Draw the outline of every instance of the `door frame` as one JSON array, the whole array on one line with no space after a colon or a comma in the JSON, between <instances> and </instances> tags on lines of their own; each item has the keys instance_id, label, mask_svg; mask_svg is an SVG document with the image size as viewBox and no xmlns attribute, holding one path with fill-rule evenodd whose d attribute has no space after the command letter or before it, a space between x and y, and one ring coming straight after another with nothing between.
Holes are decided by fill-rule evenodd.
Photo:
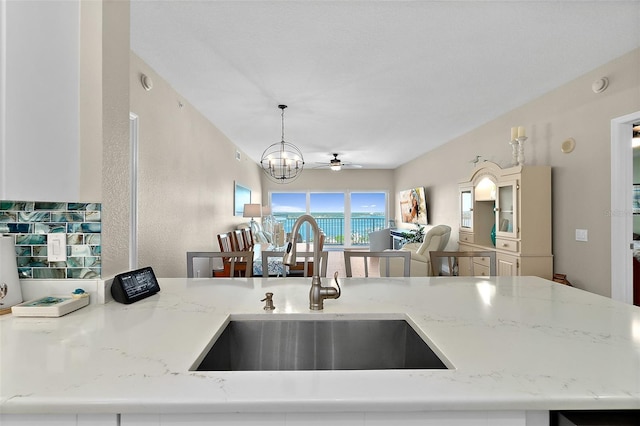
<instances>
[{"instance_id":1,"label":"door frame","mask_svg":"<svg viewBox=\"0 0 640 426\"><path fill-rule=\"evenodd\" d=\"M632 253L633 213L631 208L633 177L633 152L631 144L632 134L632 124L640 120L640 111L612 119L611 121L611 207L609 214L611 221L611 295L612 299L633 305L633 276Z\"/></svg>"},{"instance_id":2,"label":"door frame","mask_svg":"<svg viewBox=\"0 0 640 426\"><path fill-rule=\"evenodd\" d=\"M131 112L129 114L130 128L130 196L129 251L129 268L133 270L138 268L138 160L139 138L139 116Z\"/></svg>"}]
</instances>

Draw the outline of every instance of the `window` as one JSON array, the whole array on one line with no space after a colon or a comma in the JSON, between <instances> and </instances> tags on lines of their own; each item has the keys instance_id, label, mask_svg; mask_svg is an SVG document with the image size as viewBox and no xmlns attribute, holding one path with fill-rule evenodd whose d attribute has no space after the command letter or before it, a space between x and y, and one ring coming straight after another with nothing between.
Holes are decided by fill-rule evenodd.
<instances>
[{"instance_id":1,"label":"window","mask_svg":"<svg viewBox=\"0 0 640 426\"><path fill-rule=\"evenodd\" d=\"M315 218L325 235L325 245L341 245L345 244L345 193L310 193L310 214Z\"/></svg>"},{"instance_id":2,"label":"window","mask_svg":"<svg viewBox=\"0 0 640 426\"><path fill-rule=\"evenodd\" d=\"M377 192L365 193L367 192L357 193L350 193L351 197L350 207L350 233L351 245L369 245L369 233L378 230L385 228L386 220L386 194Z\"/></svg>"},{"instance_id":3,"label":"window","mask_svg":"<svg viewBox=\"0 0 640 426\"><path fill-rule=\"evenodd\" d=\"M387 194L382 192L273 192L270 194L272 213L277 220L282 223L286 233L290 233L295 222L300 215L308 213L314 217L325 234L325 246L367 246L369 242L369 232L385 228L387 216ZM314 238L308 226L302 226L301 235L306 242Z\"/></svg>"},{"instance_id":4,"label":"window","mask_svg":"<svg viewBox=\"0 0 640 426\"><path fill-rule=\"evenodd\" d=\"M277 222L282 223L285 234L285 236L290 233L296 220L302 215L307 212L307 197L305 192L298 192L294 193L271 193L271 204L272 214Z\"/></svg>"}]
</instances>

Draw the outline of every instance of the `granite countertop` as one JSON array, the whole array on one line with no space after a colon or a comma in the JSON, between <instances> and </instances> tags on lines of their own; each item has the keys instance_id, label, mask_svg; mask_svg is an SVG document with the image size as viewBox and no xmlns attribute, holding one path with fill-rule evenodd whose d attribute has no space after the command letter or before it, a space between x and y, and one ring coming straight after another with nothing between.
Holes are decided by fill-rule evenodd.
<instances>
[{"instance_id":1,"label":"granite countertop","mask_svg":"<svg viewBox=\"0 0 640 426\"><path fill-rule=\"evenodd\" d=\"M324 312L308 311L309 278L236 279L160 279L161 292L136 304L93 304L61 318L20 318L7 315L0 319L0 413L186 413L303 411L522 410L589 409L640 409L640 308L535 277L449 278L418 277L389 279L344 279L341 299L325 301ZM282 315L300 318L330 318L350 316L361 318L406 318L421 331L454 369L444 370L201 372L188 370L219 328L235 315L253 319ZM263 311L264 292L274 292L275 312Z\"/></svg>"}]
</instances>

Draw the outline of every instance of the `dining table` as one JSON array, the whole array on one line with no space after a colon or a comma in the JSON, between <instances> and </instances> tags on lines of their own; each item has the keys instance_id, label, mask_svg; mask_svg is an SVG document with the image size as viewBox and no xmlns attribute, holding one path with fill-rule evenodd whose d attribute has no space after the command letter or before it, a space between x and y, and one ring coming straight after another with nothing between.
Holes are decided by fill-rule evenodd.
<instances>
[{"instance_id":1,"label":"dining table","mask_svg":"<svg viewBox=\"0 0 640 426\"><path fill-rule=\"evenodd\" d=\"M283 264L282 259L286 249L287 245L279 246L267 243L259 243L255 244L253 250L254 254L253 265L253 276L260 276L264 277L273 276L288 276L300 270L300 276L304 275L305 267L310 276L313 270L313 243L301 242L303 243L296 243L296 255L297 266L288 266ZM264 267L265 260L267 265L266 270Z\"/></svg>"}]
</instances>

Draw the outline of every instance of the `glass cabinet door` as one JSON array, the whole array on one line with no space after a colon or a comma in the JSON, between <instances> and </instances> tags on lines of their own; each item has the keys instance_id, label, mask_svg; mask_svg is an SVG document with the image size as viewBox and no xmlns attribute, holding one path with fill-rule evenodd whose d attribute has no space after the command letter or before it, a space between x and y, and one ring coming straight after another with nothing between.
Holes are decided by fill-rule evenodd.
<instances>
[{"instance_id":1,"label":"glass cabinet door","mask_svg":"<svg viewBox=\"0 0 640 426\"><path fill-rule=\"evenodd\" d=\"M460 226L462 231L473 232L473 186L463 187L460 190Z\"/></svg>"},{"instance_id":2,"label":"glass cabinet door","mask_svg":"<svg viewBox=\"0 0 640 426\"><path fill-rule=\"evenodd\" d=\"M514 238L518 237L517 208L517 192L519 188L517 181L499 182L497 188L496 213L496 234L502 236Z\"/></svg>"}]
</instances>

